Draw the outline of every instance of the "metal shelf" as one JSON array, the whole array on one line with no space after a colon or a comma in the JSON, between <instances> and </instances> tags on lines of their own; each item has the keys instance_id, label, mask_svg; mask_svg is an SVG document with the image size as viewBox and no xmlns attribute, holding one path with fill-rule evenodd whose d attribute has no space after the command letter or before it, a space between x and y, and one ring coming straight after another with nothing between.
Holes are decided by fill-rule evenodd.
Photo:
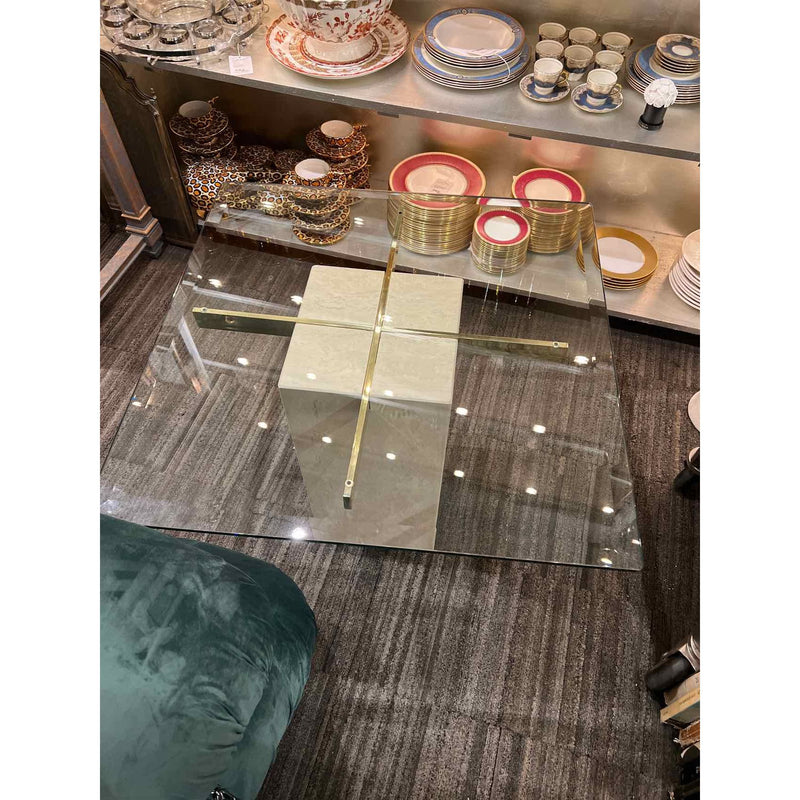
<instances>
[{"instance_id":1,"label":"metal shelf","mask_svg":"<svg viewBox=\"0 0 800 800\"><path fill-rule=\"evenodd\" d=\"M529 253L526 266L518 272L498 280L474 267L466 250L446 256L428 257L408 251L400 246L396 267L432 274L444 273L462 278L470 284L495 288L520 295L582 306L590 302L602 302L602 297L587 298L588 284L582 273L576 269L575 254L571 250L554 256ZM654 245L659 255L659 266L654 277L640 289L623 292L606 290L605 300L609 315L692 333L699 334L700 313L682 302L672 291L666 277L680 250L683 237L636 230ZM356 223L350 233L339 242L323 249L333 255L367 263L382 264L382 248L374 245L381 241L388 250L389 239L385 217L385 204L381 200L364 199L352 209ZM320 248L305 245L294 237L288 219L268 217L259 212L230 209L230 216L223 219L219 211L214 210L207 215L206 224L248 238L267 241L322 253Z\"/></svg>"},{"instance_id":2,"label":"metal shelf","mask_svg":"<svg viewBox=\"0 0 800 800\"><path fill-rule=\"evenodd\" d=\"M538 104L525 98L515 84L495 89L473 92L445 88L426 80L416 72L407 52L398 62L379 72L363 78L333 81L307 78L284 68L273 59L266 49L265 29L280 12L277 6L265 14L266 23L247 43L243 52L252 57L254 73L247 76L229 75L228 59L205 64L156 61L153 68L364 109L390 115L408 115L501 130L516 136L554 139L699 162L699 105L670 107L663 130L652 132L641 129L636 122L644 106L643 97L623 81L625 101L621 109L611 114L595 115L580 111L568 99L554 104ZM422 25L421 21L406 20L413 39ZM117 54L120 60L141 64L144 59L128 54ZM101 34L101 48L113 53L114 45Z\"/></svg>"},{"instance_id":3,"label":"metal shelf","mask_svg":"<svg viewBox=\"0 0 800 800\"><path fill-rule=\"evenodd\" d=\"M606 289L605 294L609 314L616 317L643 322L694 334L700 334L700 312L684 303L672 290L667 277L674 263L681 251L683 236L670 235L637 229L632 229L650 241L658 252L659 264L653 277L641 288L629 291L615 291ZM602 223L598 223L598 227L602 227Z\"/></svg>"}]
</instances>

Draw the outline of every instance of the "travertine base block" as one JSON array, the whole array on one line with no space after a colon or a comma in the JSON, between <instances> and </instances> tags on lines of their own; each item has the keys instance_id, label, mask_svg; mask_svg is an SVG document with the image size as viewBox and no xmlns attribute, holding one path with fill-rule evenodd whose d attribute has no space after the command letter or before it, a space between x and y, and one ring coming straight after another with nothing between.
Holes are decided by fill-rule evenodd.
<instances>
[{"instance_id":1,"label":"travertine base block","mask_svg":"<svg viewBox=\"0 0 800 800\"><path fill-rule=\"evenodd\" d=\"M453 393L457 340L395 335L391 327L458 332L463 284L462 279L397 273L392 276L386 309L387 323L382 334L351 508L344 510L342 496L361 397L372 331L296 325L279 380L279 389L314 516L312 524L314 538L420 548L433 548ZM384 272L314 265L311 271L300 311L300 317L373 325Z\"/></svg>"}]
</instances>

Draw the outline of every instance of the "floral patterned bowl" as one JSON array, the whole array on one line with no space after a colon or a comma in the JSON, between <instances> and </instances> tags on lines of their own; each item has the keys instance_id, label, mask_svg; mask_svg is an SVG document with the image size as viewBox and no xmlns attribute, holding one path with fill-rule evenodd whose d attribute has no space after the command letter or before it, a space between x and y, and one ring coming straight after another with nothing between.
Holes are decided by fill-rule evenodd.
<instances>
[{"instance_id":1,"label":"floral patterned bowl","mask_svg":"<svg viewBox=\"0 0 800 800\"><path fill-rule=\"evenodd\" d=\"M310 38L304 43L308 53L313 59L333 63L346 63L359 60L369 55L376 44L369 35L390 8L393 0L278 0L281 8L296 27Z\"/></svg>"}]
</instances>

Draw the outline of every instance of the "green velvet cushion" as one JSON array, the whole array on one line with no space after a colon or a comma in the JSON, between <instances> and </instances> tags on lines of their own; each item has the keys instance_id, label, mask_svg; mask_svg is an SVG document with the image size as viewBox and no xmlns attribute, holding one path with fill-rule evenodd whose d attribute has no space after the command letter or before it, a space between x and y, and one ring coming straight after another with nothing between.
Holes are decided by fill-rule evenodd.
<instances>
[{"instance_id":1,"label":"green velvet cushion","mask_svg":"<svg viewBox=\"0 0 800 800\"><path fill-rule=\"evenodd\" d=\"M176 538L101 515L101 792L103 800L203 800L218 785L244 800L255 798L307 681L316 635L315 617L295 583L274 566L221 547Z\"/></svg>"}]
</instances>

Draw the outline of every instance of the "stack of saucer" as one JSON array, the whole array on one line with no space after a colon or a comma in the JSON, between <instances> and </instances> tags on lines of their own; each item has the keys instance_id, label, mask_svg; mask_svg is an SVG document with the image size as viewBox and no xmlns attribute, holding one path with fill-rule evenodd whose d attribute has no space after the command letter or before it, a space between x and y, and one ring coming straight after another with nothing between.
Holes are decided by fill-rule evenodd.
<instances>
[{"instance_id":1,"label":"stack of saucer","mask_svg":"<svg viewBox=\"0 0 800 800\"><path fill-rule=\"evenodd\" d=\"M453 8L437 13L428 20L412 45L412 58L415 69L426 78L440 85L469 90L494 88L520 79L530 59L531 50L522 27L518 21L506 14L492 9L472 8Z\"/></svg>"},{"instance_id":2,"label":"stack of saucer","mask_svg":"<svg viewBox=\"0 0 800 800\"><path fill-rule=\"evenodd\" d=\"M428 152L409 157L395 166L389 177L389 187L392 192L412 194L391 194L387 206L387 218L390 232L397 232L398 239L407 249L420 253L434 255L450 253L464 249L470 244L474 220L480 210L475 198L483 193L486 183L485 175L474 163L462 157L442 152ZM425 195L443 195L442 199L430 199Z\"/></svg>"},{"instance_id":3,"label":"stack of saucer","mask_svg":"<svg viewBox=\"0 0 800 800\"><path fill-rule=\"evenodd\" d=\"M655 44L651 44L629 55L626 62L627 79L631 86L641 93L656 79L667 78L674 82L678 93L677 103L682 105L700 102L700 41L697 37L681 34L668 34L660 38Z\"/></svg>"},{"instance_id":4,"label":"stack of saucer","mask_svg":"<svg viewBox=\"0 0 800 800\"><path fill-rule=\"evenodd\" d=\"M370 166L367 152L368 144L365 136L361 131L366 126L358 124L354 125L340 120L330 120L309 132L306 137L306 144L313 153L328 162L334 175L344 179L344 185L348 188L369 189Z\"/></svg>"},{"instance_id":5,"label":"stack of saucer","mask_svg":"<svg viewBox=\"0 0 800 800\"><path fill-rule=\"evenodd\" d=\"M651 279L658 266L658 256L651 243L635 232L623 228L613 227L602 227L597 229L597 245L592 252L593 259L601 268L603 285L608 289L617 290L629 290L641 287ZM576 255L580 269L585 269L583 251L580 247Z\"/></svg>"},{"instance_id":6,"label":"stack of saucer","mask_svg":"<svg viewBox=\"0 0 800 800\"><path fill-rule=\"evenodd\" d=\"M185 165L193 164L203 159L216 158L231 158L236 154L235 133L226 114L214 108L213 101L190 101L181 105L177 114L172 117L169 123L170 130L177 138L178 147L181 152L181 157Z\"/></svg>"},{"instance_id":7,"label":"stack of saucer","mask_svg":"<svg viewBox=\"0 0 800 800\"><path fill-rule=\"evenodd\" d=\"M482 213L475 219L471 245L472 262L482 270L491 274L511 274L518 271L525 264L530 233L530 226L525 217L517 211L506 209L494 209Z\"/></svg>"},{"instance_id":8,"label":"stack of saucer","mask_svg":"<svg viewBox=\"0 0 800 800\"><path fill-rule=\"evenodd\" d=\"M342 177L334 175L329 164L321 159L311 158L298 162L292 172L284 176L283 184L297 188L288 192L286 207L293 224L292 233L302 242L315 245L328 245L340 241L351 228L350 202L347 192L331 192L330 189L345 189L345 182Z\"/></svg>"},{"instance_id":9,"label":"stack of saucer","mask_svg":"<svg viewBox=\"0 0 800 800\"><path fill-rule=\"evenodd\" d=\"M681 254L674 264L668 276L669 283L674 292L680 299L691 307L699 310L700 306L700 230L698 229L686 237L683 241Z\"/></svg>"},{"instance_id":10,"label":"stack of saucer","mask_svg":"<svg viewBox=\"0 0 800 800\"><path fill-rule=\"evenodd\" d=\"M538 168L525 171L512 180L512 195L522 201L522 212L530 225L529 248L532 252L550 254L560 252L572 246L586 222L581 214L586 207L579 205L586 195L583 188L575 179L563 172L547 168Z\"/></svg>"}]
</instances>

